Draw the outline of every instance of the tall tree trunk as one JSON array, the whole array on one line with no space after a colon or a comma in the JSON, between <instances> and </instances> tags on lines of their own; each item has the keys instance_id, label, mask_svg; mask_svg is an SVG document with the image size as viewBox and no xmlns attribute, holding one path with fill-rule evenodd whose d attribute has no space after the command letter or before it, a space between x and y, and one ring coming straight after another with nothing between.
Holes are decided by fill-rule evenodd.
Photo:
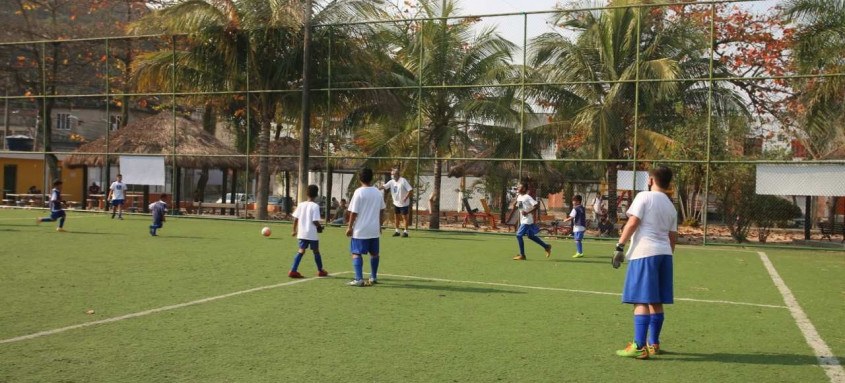
<instances>
[{"instance_id":1,"label":"tall tree trunk","mask_svg":"<svg viewBox=\"0 0 845 383\"><path fill-rule=\"evenodd\" d=\"M327 203L326 216L327 223L331 216L331 210L330 212L332 194L333 182L333 168L330 162L327 167L327 172L326 187L325 194L327 199Z\"/></svg>"},{"instance_id":2,"label":"tall tree trunk","mask_svg":"<svg viewBox=\"0 0 845 383\"><path fill-rule=\"evenodd\" d=\"M264 220L268 219L267 205L268 201L270 185L269 158L269 143L272 118L275 114L270 101L267 96L262 94L261 97L261 111L262 113L260 133L258 139L259 167L256 175L258 178L258 185L256 199L256 219L260 220Z\"/></svg>"},{"instance_id":3,"label":"tall tree trunk","mask_svg":"<svg viewBox=\"0 0 845 383\"><path fill-rule=\"evenodd\" d=\"M434 181L432 195L430 199L431 207L429 226L430 229L439 229L440 217L440 205L442 169L443 160L440 157L434 160Z\"/></svg>"}]
</instances>

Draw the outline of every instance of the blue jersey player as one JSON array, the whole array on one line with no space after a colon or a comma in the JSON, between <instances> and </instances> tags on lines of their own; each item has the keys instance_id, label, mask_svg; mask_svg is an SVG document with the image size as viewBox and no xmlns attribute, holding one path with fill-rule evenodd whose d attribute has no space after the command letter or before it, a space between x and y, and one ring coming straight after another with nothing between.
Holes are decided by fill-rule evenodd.
<instances>
[{"instance_id":1,"label":"blue jersey player","mask_svg":"<svg viewBox=\"0 0 845 383\"><path fill-rule=\"evenodd\" d=\"M62 209L61 188L63 183L60 179L53 182L53 188L51 192L49 203L50 209L50 217L36 218L36 223L39 224L43 222L47 222L58 221L58 226L56 231L61 232L65 232L63 227L65 222L66 215L64 210Z\"/></svg>"},{"instance_id":2,"label":"blue jersey player","mask_svg":"<svg viewBox=\"0 0 845 383\"><path fill-rule=\"evenodd\" d=\"M167 203L166 203L168 196L167 194L161 194L159 201L150 204L149 206L152 216L152 223L149 228L150 236L157 236L157 230L163 227L163 223L165 222L165 217L167 210Z\"/></svg>"},{"instance_id":3,"label":"blue jersey player","mask_svg":"<svg viewBox=\"0 0 845 383\"><path fill-rule=\"evenodd\" d=\"M380 260L379 251L379 240L383 218L382 212L386 206L382 194L378 188L372 186L373 172L370 168L364 168L359 171L358 176L361 186L355 190L348 209L350 216L346 234L351 240L350 248L355 278L349 285L358 287L372 285L377 283L377 272ZM371 275L367 283L363 279L363 255L370 254Z\"/></svg>"},{"instance_id":4,"label":"blue jersey player","mask_svg":"<svg viewBox=\"0 0 845 383\"><path fill-rule=\"evenodd\" d=\"M672 257L677 237L677 212L672 201L666 193L669 189L672 178L672 172L668 167L660 166L651 170L648 181L649 190L637 194L627 211L628 221L623 230L612 259L613 268L618 268L624 258L628 257L629 263L622 295L622 302L634 305L634 340L624 349L616 351L618 356L645 359L660 352L660 342L659 337L664 323L664 304L673 304L673 266ZM631 242L627 255L623 255L624 246L630 238Z\"/></svg>"},{"instance_id":5,"label":"blue jersey player","mask_svg":"<svg viewBox=\"0 0 845 383\"><path fill-rule=\"evenodd\" d=\"M586 229L586 211L582 203L582 195L575 195L572 200L573 208L570 213L569 217L564 220L564 222L572 221L573 229L573 236L576 246L576 252L573 256L573 258L580 258L584 256L583 251L583 246L582 242Z\"/></svg>"}]
</instances>

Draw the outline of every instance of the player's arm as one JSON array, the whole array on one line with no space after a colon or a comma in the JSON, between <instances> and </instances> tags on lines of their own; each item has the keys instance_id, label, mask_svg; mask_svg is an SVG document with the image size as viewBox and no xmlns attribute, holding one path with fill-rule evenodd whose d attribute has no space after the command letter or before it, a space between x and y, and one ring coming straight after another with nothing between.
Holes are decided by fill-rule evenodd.
<instances>
[{"instance_id":1,"label":"player's arm","mask_svg":"<svg viewBox=\"0 0 845 383\"><path fill-rule=\"evenodd\" d=\"M296 236L297 232L298 224L298 218L294 218L293 225L292 229L291 236Z\"/></svg>"},{"instance_id":2,"label":"player's arm","mask_svg":"<svg viewBox=\"0 0 845 383\"><path fill-rule=\"evenodd\" d=\"M351 237L352 236L354 224L358 217L358 214L350 211L349 214L349 219L347 228L346 233L347 237Z\"/></svg>"},{"instance_id":3,"label":"player's arm","mask_svg":"<svg viewBox=\"0 0 845 383\"><path fill-rule=\"evenodd\" d=\"M321 224L319 220L317 220L313 221L313 223L317 228L318 233L322 233L324 229L323 225Z\"/></svg>"},{"instance_id":4,"label":"player's arm","mask_svg":"<svg viewBox=\"0 0 845 383\"><path fill-rule=\"evenodd\" d=\"M669 239L672 251L674 253L677 240L678 232L676 231L670 231L669 234Z\"/></svg>"}]
</instances>

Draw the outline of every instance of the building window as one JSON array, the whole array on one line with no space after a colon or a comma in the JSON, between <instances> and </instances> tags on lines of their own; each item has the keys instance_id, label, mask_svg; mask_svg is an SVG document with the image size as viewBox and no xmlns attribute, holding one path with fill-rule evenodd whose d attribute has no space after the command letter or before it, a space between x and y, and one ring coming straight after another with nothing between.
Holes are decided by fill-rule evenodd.
<instances>
[{"instance_id":1,"label":"building window","mask_svg":"<svg viewBox=\"0 0 845 383\"><path fill-rule=\"evenodd\" d=\"M115 131L120 128L122 120L122 116L118 115L111 115L109 118L109 128L111 131Z\"/></svg>"},{"instance_id":2,"label":"building window","mask_svg":"<svg viewBox=\"0 0 845 383\"><path fill-rule=\"evenodd\" d=\"M70 114L66 113L57 113L56 122L56 129L61 130L71 130L71 121Z\"/></svg>"}]
</instances>

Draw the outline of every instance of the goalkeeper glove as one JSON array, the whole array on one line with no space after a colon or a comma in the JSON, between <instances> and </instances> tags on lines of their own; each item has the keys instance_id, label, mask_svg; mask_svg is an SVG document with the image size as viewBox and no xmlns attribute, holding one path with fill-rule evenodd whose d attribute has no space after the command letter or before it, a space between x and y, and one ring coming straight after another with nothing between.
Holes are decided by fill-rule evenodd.
<instances>
[{"instance_id":1,"label":"goalkeeper glove","mask_svg":"<svg viewBox=\"0 0 845 383\"><path fill-rule=\"evenodd\" d=\"M622 263L624 260L624 245L622 244L617 244L614 252L612 258L612 267L615 269L619 268Z\"/></svg>"}]
</instances>

